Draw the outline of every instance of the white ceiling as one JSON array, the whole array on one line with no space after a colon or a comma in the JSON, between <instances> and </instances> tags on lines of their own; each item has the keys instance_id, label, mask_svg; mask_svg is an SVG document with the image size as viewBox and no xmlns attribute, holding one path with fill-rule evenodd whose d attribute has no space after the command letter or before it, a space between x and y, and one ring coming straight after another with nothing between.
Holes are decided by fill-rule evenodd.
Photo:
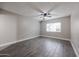
<instances>
[{"instance_id":1,"label":"white ceiling","mask_svg":"<svg viewBox=\"0 0 79 59\"><path fill-rule=\"evenodd\" d=\"M1 4L3 5L1 6L0 7L1 7L6 10L16 13L20 15L29 16L35 16L37 17L34 18L39 19L41 18L39 17L36 16L41 14L38 10L34 9L36 8L40 9L44 12L47 12L48 10L53 9L50 13L53 14L57 14L52 16L54 17L50 18L52 19L56 18L70 15L72 11L73 5L76 3L66 2L29 2L31 3L25 2L5 2Z\"/></svg>"}]
</instances>

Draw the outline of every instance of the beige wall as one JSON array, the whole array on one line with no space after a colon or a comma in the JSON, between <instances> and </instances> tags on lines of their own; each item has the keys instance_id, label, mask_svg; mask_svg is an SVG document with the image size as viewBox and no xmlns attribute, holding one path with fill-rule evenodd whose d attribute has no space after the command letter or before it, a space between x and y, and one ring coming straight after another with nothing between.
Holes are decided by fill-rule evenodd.
<instances>
[{"instance_id":1,"label":"beige wall","mask_svg":"<svg viewBox=\"0 0 79 59\"><path fill-rule=\"evenodd\" d=\"M57 18L59 19L54 19L46 21L41 22L41 26L40 24L41 29L41 33L40 34L44 36L48 36L60 38L70 39L70 17L68 15L67 17ZM55 23L56 22L60 22L61 24L61 32L46 32L46 24L49 23Z\"/></svg>"}]
</instances>

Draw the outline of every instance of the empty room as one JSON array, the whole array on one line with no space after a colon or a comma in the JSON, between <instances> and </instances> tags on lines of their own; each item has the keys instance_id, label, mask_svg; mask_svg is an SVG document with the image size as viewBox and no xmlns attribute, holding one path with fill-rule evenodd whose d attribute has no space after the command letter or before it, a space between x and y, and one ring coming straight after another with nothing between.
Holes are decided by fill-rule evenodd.
<instances>
[{"instance_id":1,"label":"empty room","mask_svg":"<svg viewBox=\"0 0 79 59\"><path fill-rule=\"evenodd\" d=\"M79 57L79 2L0 2L0 57Z\"/></svg>"}]
</instances>

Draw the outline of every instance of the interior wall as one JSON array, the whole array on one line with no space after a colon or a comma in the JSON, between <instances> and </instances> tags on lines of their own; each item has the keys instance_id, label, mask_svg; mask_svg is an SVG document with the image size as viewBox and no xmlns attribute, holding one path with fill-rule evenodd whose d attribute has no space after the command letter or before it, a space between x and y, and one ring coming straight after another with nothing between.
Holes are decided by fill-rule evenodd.
<instances>
[{"instance_id":1,"label":"interior wall","mask_svg":"<svg viewBox=\"0 0 79 59\"><path fill-rule=\"evenodd\" d=\"M39 21L32 18L29 18L25 16L19 16L19 25L18 29L19 27L18 32L19 30L18 35L19 35L19 39L25 39L33 37L35 37L39 36L40 32L40 25Z\"/></svg>"},{"instance_id":2,"label":"interior wall","mask_svg":"<svg viewBox=\"0 0 79 59\"><path fill-rule=\"evenodd\" d=\"M73 47L75 51L77 56L79 57L79 4L75 4L73 10L71 17L71 41L73 45Z\"/></svg>"},{"instance_id":3,"label":"interior wall","mask_svg":"<svg viewBox=\"0 0 79 59\"><path fill-rule=\"evenodd\" d=\"M24 39L27 39L30 38L28 39L33 38L39 36L40 30L40 25L39 21L32 18L27 18L26 16L22 16L17 14L6 11L1 9L0 12L0 50L1 50L7 47L8 46L4 44L9 44L7 43L13 42Z\"/></svg>"},{"instance_id":4,"label":"interior wall","mask_svg":"<svg viewBox=\"0 0 79 59\"><path fill-rule=\"evenodd\" d=\"M18 19L17 21L18 17L17 19L18 16L15 14L5 11L1 9L0 10L0 45L4 44L9 42L16 41L18 37L17 36L17 23Z\"/></svg>"},{"instance_id":5,"label":"interior wall","mask_svg":"<svg viewBox=\"0 0 79 59\"><path fill-rule=\"evenodd\" d=\"M45 36L53 37L58 38L63 38L68 40L69 38L70 40L70 16L66 16L66 17L59 18L46 21L41 22L41 26L40 24L41 30L40 35ZM49 23L55 23L56 22L60 22L61 24L61 32L47 32L46 29L46 24Z\"/></svg>"}]
</instances>

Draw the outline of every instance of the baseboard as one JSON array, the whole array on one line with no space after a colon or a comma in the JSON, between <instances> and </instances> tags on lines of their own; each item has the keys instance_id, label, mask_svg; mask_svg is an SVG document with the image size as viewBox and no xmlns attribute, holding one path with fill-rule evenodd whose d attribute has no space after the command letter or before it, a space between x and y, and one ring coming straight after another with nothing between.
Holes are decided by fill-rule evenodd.
<instances>
[{"instance_id":1,"label":"baseboard","mask_svg":"<svg viewBox=\"0 0 79 59\"><path fill-rule=\"evenodd\" d=\"M40 36L35 36L33 37L32 37L24 39L11 42L5 43L6 44L1 44L0 46L1 50L0 48L1 51L3 49L7 46L20 42L31 39L32 39ZM4 48L2 48L3 46Z\"/></svg>"},{"instance_id":2,"label":"baseboard","mask_svg":"<svg viewBox=\"0 0 79 59\"><path fill-rule=\"evenodd\" d=\"M78 58L79 56L79 55L77 51L75 46L74 45L72 41L71 40L71 44L75 53Z\"/></svg>"},{"instance_id":3,"label":"baseboard","mask_svg":"<svg viewBox=\"0 0 79 59\"><path fill-rule=\"evenodd\" d=\"M65 38L55 37L49 36L41 35L39 36L45 37L54 38L62 40L70 41L70 39Z\"/></svg>"}]
</instances>

